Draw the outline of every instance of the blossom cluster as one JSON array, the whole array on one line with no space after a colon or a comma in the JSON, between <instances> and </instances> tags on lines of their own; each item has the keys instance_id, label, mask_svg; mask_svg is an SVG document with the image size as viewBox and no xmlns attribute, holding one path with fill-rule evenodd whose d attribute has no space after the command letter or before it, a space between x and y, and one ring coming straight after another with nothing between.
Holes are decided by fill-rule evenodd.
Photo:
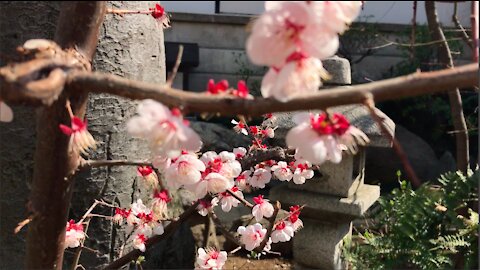
<instances>
[{"instance_id":1,"label":"blossom cluster","mask_svg":"<svg viewBox=\"0 0 480 270\"><path fill-rule=\"evenodd\" d=\"M262 80L261 90L263 97L272 97L281 101L286 101L293 97L300 96L317 91L321 84L321 77L328 79L328 75L324 69L321 60L334 55L338 48L339 44L338 34L342 34L359 13L362 1L266 1L265 6L265 11L253 25L252 33L247 40L246 47L247 53L253 64L269 66L269 70Z\"/></svg>"}]
</instances>

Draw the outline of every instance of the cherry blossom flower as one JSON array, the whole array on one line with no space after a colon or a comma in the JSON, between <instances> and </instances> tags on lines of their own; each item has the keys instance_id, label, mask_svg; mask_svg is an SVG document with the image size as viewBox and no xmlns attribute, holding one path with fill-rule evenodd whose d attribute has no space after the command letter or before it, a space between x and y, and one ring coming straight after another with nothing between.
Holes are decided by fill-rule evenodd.
<instances>
[{"instance_id":1,"label":"cherry blossom flower","mask_svg":"<svg viewBox=\"0 0 480 270\"><path fill-rule=\"evenodd\" d=\"M69 146L72 151L78 151L86 155L88 149L96 149L96 143L92 135L88 132L87 127L87 120L82 121L81 119L71 114L71 127L61 124L59 125L60 129L65 135L70 136Z\"/></svg>"},{"instance_id":2,"label":"cherry blossom flower","mask_svg":"<svg viewBox=\"0 0 480 270\"><path fill-rule=\"evenodd\" d=\"M236 177L241 173L241 164L236 160L236 156L234 153L223 151L219 154L213 151L208 151L203 154L200 160L205 164L206 168L204 175L208 175L208 174L213 172L218 173L227 178L232 180Z\"/></svg>"},{"instance_id":3,"label":"cherry blossom flower","mask_svg":"<svg viewBox=\"0 0 480 270\"><path fill-rule=\"evenodd\" d=\"M282 221L276 225L271 235L272 241L273 243L282 242L288 242L294 235L294 231L293 227L289 226L287 226L285 222L283 221Z\"/></svg>"},{"instance_id":4,"label":"cherry blossom flower","mask_svg":"<svg viewBox=\"0 0 480 270\"><path fill-rule=\"evenodd\" d=\"M261 91L263 97L273 97L278 100L284 102L292 98L317 92L322 84L321 77L328 77L326 72L323 68L321 61L316 58L308 57L304 53L294 52L287 60L287 64L279 69L275 68L271 68L267 73L262 80Z\"/></svg>"},{"instance_id":5,"label":"cherry blossom flower","mask_svg":"<svg viewBox=\"0 0 480 270\"><path fill-rule=\"evenodd\" d=\"M67 222L66 226L66 230L64 248L74 248L80 246L80 245L85 238L85 234L83 230L83 225L80 223L75 223L74 219Z\"/></svg>"},{"instance_id":6,"label":"cherry blossom flower","mask_svg":"<svg viewBox=\"0 0 480 270\"><path fill-rule=\"evenodd\" d=\"M167 208L167 203L169 203L172 199L169 195L169 194L168 190L160 190L162 191L155 190L153 197L152 206L152 212L154 213L155 219L158 219L169 216L167 214L168 209Z\"/></svg>"},{"instance_id":7,"label":"cherry blossom flower","mask_svg":"<svg viewBox=\"0 0 480 270\"><path fill-rule=\"evenodd\" d=\"M252 172L251 170L247 170L243 172L235 179L235 183L238 188L244 191L248 191L250 188L247 179L249 179Z\"/></svg>"},{"instance_id":8,"label":"cherry blossom flower","mask_svg":"<svg viewBox=\"0 0 480 270\"><path fill-rule=\"evenodd\" d=\"M268 218L272 216L274 211L273 205L269 203L269 200L263 198L263 194L253 198L254 201L256 205L254 206L252 210L252 214L255 218L257 222L261 221L263 217L264 217Z\"/></svg>"},{"instance_id":9,"label":"cherry blossom flower","mask_svg":"<svg viewBox=\"0 0 480 270\"><path fill-rule=\"evenodd\" d=\"M288 132L286 138L287 146L296 148L298 155L310 162L319 165L328 160L334 163L339 163L342 158L342 146L336 138L340 135L344 135L348 129L349 123L345 118L338 115L334 116L329 119L326 113L312 115L299 114L293 119L298 125Z\"/></svg>"},{"instance_id":10,"label":"cherry blossom flower","mask_svg":"<svg viewBox=\"0 0 480 270\"><path fill-rule=\"evenodd\" d=\"M115 208L115 214L112 219L115 224L120 225L123 221L124 218L128 218L128 217L130 214L131 210L128 210L120 208L116 207L118 208Z\"/></svg>"},{"instance_id":11,"label":"cherry blossom flower","mask_svg":"<svg viewBox=\"0 0 480 270\"><path fill-rule=\"evenodd\" d=\"M313 170L309 169L311 168L311 164L307 161L303 160L297 160L294 165L296 168L293 174L293 182L296 184L304 184L306 180L313 178L314 174Z\"/></svg>"},{"instance_id":12,"label":"cherry blossom flower","mask_svg":"<svg viewBox=\"0 0 480 270\"><path fill-rule=\"evenodd\" d=\"M266 235L267 229L264 229L260 223L255 223L257 224L246 226L248 227L240 226L238 227L237 232L241 235L240 240L245 246L245 250L251 251L260 245Z\"/></svg>"},{"instance_id":13,"label":"cherry blossom flower","mask_svg":"<svg viewBox=\"0 0 480 270\"><path fill-rule=\"evenodd\" d=\"M186 186L186 190L187 189L194 193L197 198L201 198L205 197L208 192L214 194L226 191L234 186L234 182L233 179L226 178L221 174L212 172L205 176L201 181L194 185Z\"/></svg>"},{"instance_id":14,"label":"cherry blossom flower","mask_svg":"<svg viewBox=\"0 0 480 270\"><path fill-rule=\"evenodd\" d=\"M162 27L164 29L169 28L170 26L170 21L169 16L165 11L164 7L156 3L155 8L149 8L149 9L152 13L151 12L152 17L156 19Z\"/></svg>"},{"instance_id":15,"label":"cherry blossom flower","mask_svg":"<svg viewBox=\"0 0 480 270\"><path fill-rule=\"evenodd\" d=\"M235 125L234 128L234 129L237 133L241 133L245 135L248 135L248 131L247 131L245 123L241 122L243 121L238 122L232 118L231 123Z\"/></svg>"},{"instance_id":16,"label":"cherry blossom flower","mask_svg":"<svg viewBox=\"0 0 480 270\"><path fill-rule=\"evenodd\" d=\"M237 160L242 158L246 155L247 151L244 147L238 147L233 149L233 153L235 156Z\"/></svg>"},{"instance_id":17,"label":"cherry blossom flower","mask_svg":"<svg viewBox=\"0 0 480 270\"><path fill-rule=\"evenodd\" d=\"M138 115L133 117L127 122L127 131L134 136L147 139L150 143L151 148L155 154L171 157L178 156L181 150L190 151L194 152L200 150L202 143L198 134L194 131L184 122L182 117L177 110L170 110L162 104L152 100L147 99L142 101L137 108Z\"/></svg>"},{"instance_id":18,"label":"cherry blossom flower","mask_svg":"<svg viewBox=\"0 0 480 270\"><path fill-rule=\"evenodd\" d=\"M315 58L324 59L332 55L336 52L339 43L337 34L325 29L322 24L318 23L318 18L321 14L313 12L310 6L305 2L294 2L296 1L271 3L267 1L265 6L267 11L253 24L252 33L249 37L246 44L246 50L251 62L257 65L265 65L279 68L283 66L287 57L299 49L303 51L308 55Z\"/></svg>"},{"instance_id":19,"label":"cherry blossom flower","mask_svg":"<svg viewBox=\"0 0 480 270\"><path fill-rule=\"evenodd\" d=\"M276 165L272 166L271 169L274 173L275 176L281 181L289 181L293 178L293 174L288 165L285 161L281 161Z\"/></svg>"},{"instance_id":20,"label":"cherry blossom flower","mask_svg":"<svg viewBox=\"0 0 480 270\"><path fill-rule=\"evenodd\" d=\"M135 249L139 249L140 251L145 252L146 248L145 244L147 240L147 237L143 234L136 234L133 241L133 245Z\"/></svg>"},{"instance_id":21,"label":"cherry blossom flower","mask_svg":"<svg viewBox=\"0 0 480 270\"><path fill-rule=\"evenodd\" d=\"M156 173L154 172L152 167L148 166L138 166L137 168L137 172L138 176L141 176L144 181L145 185L154 189L158 187L158 177Z\"/></svg>"},{"instance_id":22,"label":"cherry blossom flower","mask_svg":"<svg viewBox=\"0 0 480 270\"><path fill-rule=\"evenodd\" d=\"M274 129L270 127L268 127L266 128L262 130L261 129L261 133L264 137L273 138L274 138Z\"/></svg>"},{"instance_id":23,"label":"cherry blossom flower","mask_svg":"<svg viewBox=\"0 0 480 270\"><path fill-rule=\"evenodd\" d=\"M179 185L193 185L199 182L202 177L202 172L204 172L206 168L204 163L198 159L196 154L183 154L174 161L165 171L165 177L167 180L167 182L175 182Z\"/></svg>"},{"instance_id":24,"label":"cherry blossom flower","mask_svg":"<svg viewBox=\"0 0 480 270\"><path fill-rule=\"evenodd\" d=\"M212 204L216 204L219 202L223 211L225 212L229 212L230 211L232 207L237 207L239 204L241 202L229 193L227 192L220 192L217 197L213 198L212 201L215 200L215 203L212 202ZM243 199L244 197L243 193L240 191L238 187L234 186L229 190L233 193L238 197Z\"/></svg>"},{"instance_id":25,"label":"cherry blossom flower","mask_svg":"<svg viewBox=\"0 0 480 270\"><path fill-rule=\"evenodd\" d=\"M199 203L197 207L198 213L203 216L205 216L208 214L209 210L216 206L217 206L216 202L212 200L212 202L205 200L201 199L200 201L199 199Z\"/></svg>"},{"instance_id":26,"label":"cherry blossom flower","mask_svg":"<svg viewBox=\"0 0 480 270\"><path fill-rule=\"evenodd\" d=\"M202 248L199 248L197 252L198 254L196 262L197 266L195 269L207 269L211 270L216 269L222 269L227 259L227 252L223 251L218 251L212 248L207 248L206 250Z\"/></svg>"},{"instance_id":27,"label":"cherry blossom flower","mask_svg":"<svg viewBox=\"0 0 480 270\"><path fill-rule=\"evenodd\" d=\"M317 21L327 29L332 32L342 34L358 15L360 12L362 4L362 1L314 1L311 6L313 12L317 15L316 17Z\"/></svg>"},{"instance_id":28,"label":"cherry blossom flower","mask_svg":"<svg viewBox=\"0 0 480 270\"><path fill-rule=\"evenodd\" d=\"M0 122L11 122L13 119L13 112L11 108L5 103L0 100Z\"/></svg>"},{"instance_id":29,"label":"cherry blossom flower","mask_svg":"<svg viewBox=\"0 0 480 270\"><path fill-rule=\"evenodd\" d=\"M300 211L300 205L290 206L290 211L289 216L287 221L285 221L285 222L287 226L291 226L294 230L295 231L303 227L303 222L299 219Z\"/></svg>"},{"instance_id":30,"label":"cherry blossom flower","mask_svg":"<svg viewBox=\"0 0 480 270\"><path fill-rule=\"evenodd\" d=\"M250 176L247 180L250 186L260 188L265 188L265 185L270 182L272 176L270 170L271 169L259 168L254 171L252 176Z\"/></svg>"}]
</instances>

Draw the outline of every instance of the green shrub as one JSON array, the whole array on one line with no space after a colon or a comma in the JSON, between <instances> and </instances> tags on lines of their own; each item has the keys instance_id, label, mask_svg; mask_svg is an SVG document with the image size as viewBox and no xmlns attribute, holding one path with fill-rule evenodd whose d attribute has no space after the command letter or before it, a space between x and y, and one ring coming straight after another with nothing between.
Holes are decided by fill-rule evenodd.
<instances>
[{"instance_id":1,"label":"green shrub","mask_svg":"<svg viewBox=\"0 0 480 270\"><path fill-rule=\"evenodd\" d=\"M478 214L469 207L478 205L478 187L480 175L478 169L474 174L471 170L466 176L459 172L454 172L443 175L438 179L439 185L425 184L414 191L406 181L400 181L400 188L393 190L391 195L380 198L379 203L381 210L374 218L375 222L373 226L346 242L343 254L351 269L439 269L458 268L469 269L478 268Z\"/></svg>"}]
</instances>

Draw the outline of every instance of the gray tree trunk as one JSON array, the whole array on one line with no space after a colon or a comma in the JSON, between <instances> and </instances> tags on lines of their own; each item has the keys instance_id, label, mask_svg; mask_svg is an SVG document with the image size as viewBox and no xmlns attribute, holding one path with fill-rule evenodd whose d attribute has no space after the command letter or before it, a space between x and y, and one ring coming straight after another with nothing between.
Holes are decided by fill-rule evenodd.
<instances>
[{"instance_id":1,"label":"gray tree trunk","mask_svg":"<svg viewBox=\"0 0 480 270\"><path fill-rule=\"evenodd\" d=\"M24 232L14 236L13 230L19 222L27 217L26 205L29 192L28 185L32 178L35 137L34 109L19 106L14 108L15 120L11 123L0 123L0 269L19 269L23 267L23 259L25 255L25 236ZM165 60L163 31L150 15L131 15L121 16L108 14L102 27L98 48L93 64L95 70L143 81L161 83L165 83ZM108 95L91 95L89 99L87 115L89 129L99 144L97 151L90 156L91 159L143 159L149 157L149 153L144 142L132 139L126 132L125 127L126 122L135 112L136 102ZM60 5L58 2L2 2L0 9L0 65L5 65L8 59L3 56L14 56L16 47L33 38L53 38ZM137 184L136 167L113 167L94 169L79 176L76 183L72 203L71 217L78 220L95 199L102 199L128 207L136 197L151 195L140 192L142 182ZM125 235L107 220L96 218L90 223L86 245L100 251L102 255L98 256L89 252L83 252L80 262L85 268L100 267L118 256L121 244L125 242ZM188 267L192 262L194 253L190 230L183 226L180 233L174 234L173 239L184 234L182 241L168 241L159 252L170 258L170 268L187 261L182 267ZM146 10L159 2L152 1L108 1L108 8ZM175 243L181 251L173 255L164 247ZM186 241L192 244L190 250L185 250L177 244ZM99 208L95 213L112 215L111 209ZM150 258L151 267L160 267L152 263L163 260L158 258ZM66 264L71 260L71 255L66 254Z\"/></svg>"}]
</instances>

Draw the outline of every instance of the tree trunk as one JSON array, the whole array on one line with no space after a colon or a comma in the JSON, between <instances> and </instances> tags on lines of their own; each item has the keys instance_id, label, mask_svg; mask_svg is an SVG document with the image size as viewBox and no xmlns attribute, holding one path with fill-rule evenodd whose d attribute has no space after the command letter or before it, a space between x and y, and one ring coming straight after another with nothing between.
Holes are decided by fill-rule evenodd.
<instances>
[{"instance_id":1,"label":"tree trunk","mask_svg":"<svg viewBox=\"0 0 480 270\"><path fill-rule=\"evenodd\" d=\"M450 104L452 121L455 130L456 150L457 170L464 172L465 174L469 166L469 139L465 120L463 112L461 95L458 88L448 91L448 95ZM433 40L443 40L443 42L438 45L438 61L442 64L442 68L453 68L454 66L450 49L446 40L442 29L439 23L436 9L434 1L425 1L425 6L430 34Z\"/></svg>"}]
</instances>

